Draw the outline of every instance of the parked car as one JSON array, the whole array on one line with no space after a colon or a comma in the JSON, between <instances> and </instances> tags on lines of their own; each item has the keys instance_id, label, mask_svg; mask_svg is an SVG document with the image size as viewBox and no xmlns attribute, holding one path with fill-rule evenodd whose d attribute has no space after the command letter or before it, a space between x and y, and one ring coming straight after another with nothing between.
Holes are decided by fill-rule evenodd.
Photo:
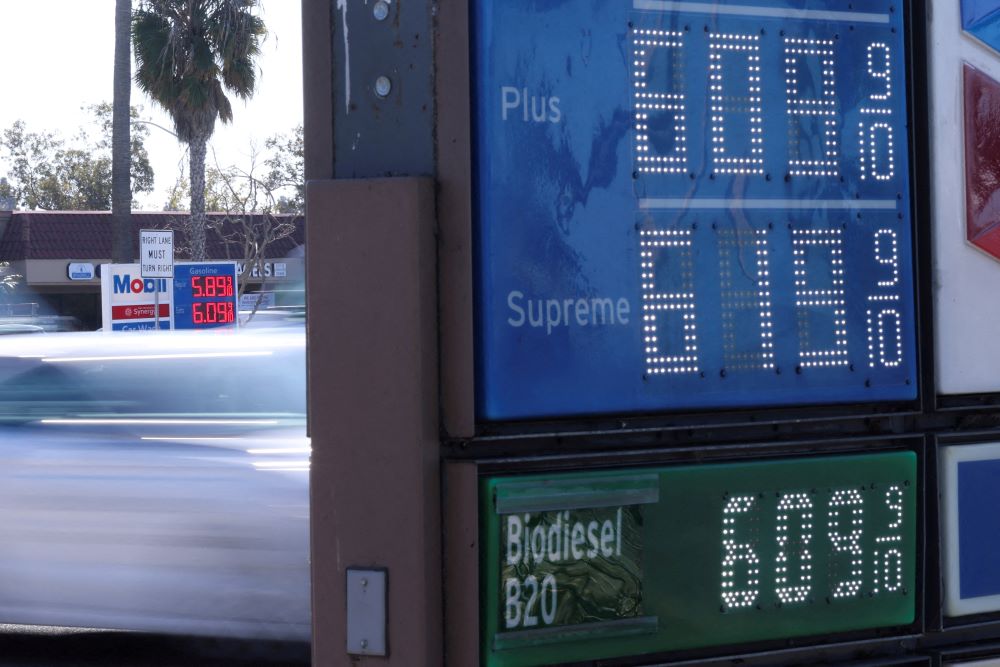
<instances>
[{"instance_id":1,"label":"parked car","mask_svg":"<svg viewBox=\"0 0 1000 667\"><path fill-rule=\"evenodd\" d=\"M308 477L310 446L305 434L305 339L302 329L276 331L73 333L4 337L0 350L0 622L111 628L163 633L307 641L311 630L308 550Z\"/></svg>"}]
</instances>

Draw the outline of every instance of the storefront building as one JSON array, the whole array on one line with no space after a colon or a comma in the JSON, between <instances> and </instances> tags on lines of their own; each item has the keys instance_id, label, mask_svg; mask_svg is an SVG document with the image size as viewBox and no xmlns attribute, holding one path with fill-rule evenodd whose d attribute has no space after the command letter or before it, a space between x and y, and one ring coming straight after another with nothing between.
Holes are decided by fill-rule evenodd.
<instances>
[{"instance_id":1,"label":"storefront building","mask_svg":"<svg viewBox=\"0 0 1000 667\"><path fill-rule=\"evenodd\" d=\"M17 321L35 320L51 328L92 330L101 327L100 265L111 262L111 212L29 211L0 211L0 261L10 264L5 273L20 276L13 291L0 301L0 320ZM261 294L260 309L303 304L304 258L304 219L299 216L277 215L273 216L255 215L245 219L225 214L208 214L207 257L214 260L237 261L244 269L240 279L248 282L245 295ZM134 212L132 216L135 244L134 257L138 257L138 230L143 229L174 229L177 236L177 260L186 258L183 224L187 214L176 212ZM254 231L284 227L287 235L268 243L257 266L248 260L245 247L253 247Z\"/></svg>"}]
</instances>

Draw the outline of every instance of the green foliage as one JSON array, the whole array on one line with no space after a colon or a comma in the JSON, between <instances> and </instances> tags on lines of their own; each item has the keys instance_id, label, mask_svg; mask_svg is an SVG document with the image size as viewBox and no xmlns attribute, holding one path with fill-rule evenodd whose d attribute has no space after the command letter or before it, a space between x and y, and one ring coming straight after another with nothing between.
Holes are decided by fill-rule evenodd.
<instances>
[{"instance_id":1,"label":"green foliage","mask_svg":"<svg viewBox=\"0 0 1000 667\"><path fill-rule=\"evenodd\" d=\"M304 137L303 126L299 125L286 135L276 135L266 140L265 148L270 153L264 163L268 170L265 179L269 190L278 194L277 204L278 212L285 213L304 214L305 207L304 192Z\"/></svg>"},{"instance_id":2,"label":"green foliage","mask_svg":"<svg viewBox=\"0 0 1000 667\"><path fill-rule=\"evenodd\" d=\"M186 234L190 241L190 257L197 261L205 258L206 240L205 166L207 143L213 132L216 120L230 122L233 117L232 105L226 91L244 100L251 98L256 85L255 59L260 53L259 44L266 34L265 24L254 12L260 0L141 0L133 15L132 33L136 65L135 79L140 88L167 111L173 121L177 136L190 147L190 218L186 225Z\"/></svg>"},{"instance_id":3,"label":"green foliage","mask_svg":"<svg viewBox=\"0 0 1000 667\"><path fill-rule=\"evenodd\" d=\"M54 132L29 130L24 121L19 120L0 134L0 159L8 165L7 184L0 194L13 196L19 208L51 210L110 210L112 193L111 120L111 104L103 103L87 107L94 116L98 130L97 134L82 127L75 136L67 139ZM154 175L144 143L149 131L142 125L133 126L131 142L131 176L133 194L152 192ZM138 119L140 111L133 106L131 113L133 119Z\"/></svg>"},{"instance_id":4,"label":"green foliage","mask_svg":"<svg viewBox=\"0 0 1000 667\"><path fill-rule=\"evenodd\" d=\"M217 118L227 123L233 119L232 106L226 92L246 100L253 94L256 84L255 58L259 55L259 45L266 33L264 22L252 12L259 5L258 0L142 0L133 14L132 33L136 64L135 79L140 88L165 109L172 118L179 138L186 143L210 136Z\"/></svg>"}]
</instances>

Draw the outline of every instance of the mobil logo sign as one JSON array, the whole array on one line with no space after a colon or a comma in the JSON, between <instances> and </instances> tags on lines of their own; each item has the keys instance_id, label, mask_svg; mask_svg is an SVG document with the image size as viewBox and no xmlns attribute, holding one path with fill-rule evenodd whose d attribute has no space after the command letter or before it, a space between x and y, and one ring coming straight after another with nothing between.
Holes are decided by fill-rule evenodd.
<instances>
[{"instance_id":1,"label":"mobil logo sign","mask_svg":"<svg viewBox=\"0 0 1000 667\"><path fill-rule=\"evenodd\" d=\"M158 315L160 329L171 329L172 311L172 292L170 280L161 278L141 278L139 264L106 264L101 266L103 328L107 331L121 330L154 329Z\"/></svg>"},{"instance_id":2,"label":"mobil logo sign","mask_svg":"<svg viewBox=\"0 0 1000 667\"><path fill-rule=\"evenodd\" d=\"M133 278L130 274L126 273L121 275L113 275L112 282L113 293L117 295L122 294L147 294L151 295L155 292L166 293L168 288L168 279L138 278L140 277Z\"/></svg>"}]
</instances>

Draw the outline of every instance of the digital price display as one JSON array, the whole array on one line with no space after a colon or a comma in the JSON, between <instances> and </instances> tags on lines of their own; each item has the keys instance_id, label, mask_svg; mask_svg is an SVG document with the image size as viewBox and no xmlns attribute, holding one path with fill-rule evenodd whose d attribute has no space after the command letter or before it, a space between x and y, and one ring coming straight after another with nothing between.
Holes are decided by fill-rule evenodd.
<instances>
[{"instance_id":1,"label":"digital price display","mask_svg":"<svg viewBox=\"0 0 1000 667\"><path fill-rule=\"evenodd\" d=\"M533 2L474 2L476 198L476 297L478 414L488 420L618 412L911 400L917 391L904 3L881 1L851 4L845 0L731 0L713 3L657 0Z\"/></svg>"},{"instance_id":2,"label":"digital price display","mask_svg":"<svg viewBox=\"0 0 1000 667\"><path fill-rule=\"evenodd\" d=\"M917 461L913 451L876 454L685 466L592 473L486 479L481 485L483 663L495 667L518 667L606 658L906 625L915 620Z\"/></svg>"},{"instance_id":3,"label":"digital price display","mask_svg":"<svg viewBox=\"0 0 1000 667\"><path fill-rule=\"evenodd\" d=\"M195 329L236 326L238 311L237 265L231 261L219 263L180 263L175 265L174 290L174 329Z\"/></svg>"}]
</instances>

